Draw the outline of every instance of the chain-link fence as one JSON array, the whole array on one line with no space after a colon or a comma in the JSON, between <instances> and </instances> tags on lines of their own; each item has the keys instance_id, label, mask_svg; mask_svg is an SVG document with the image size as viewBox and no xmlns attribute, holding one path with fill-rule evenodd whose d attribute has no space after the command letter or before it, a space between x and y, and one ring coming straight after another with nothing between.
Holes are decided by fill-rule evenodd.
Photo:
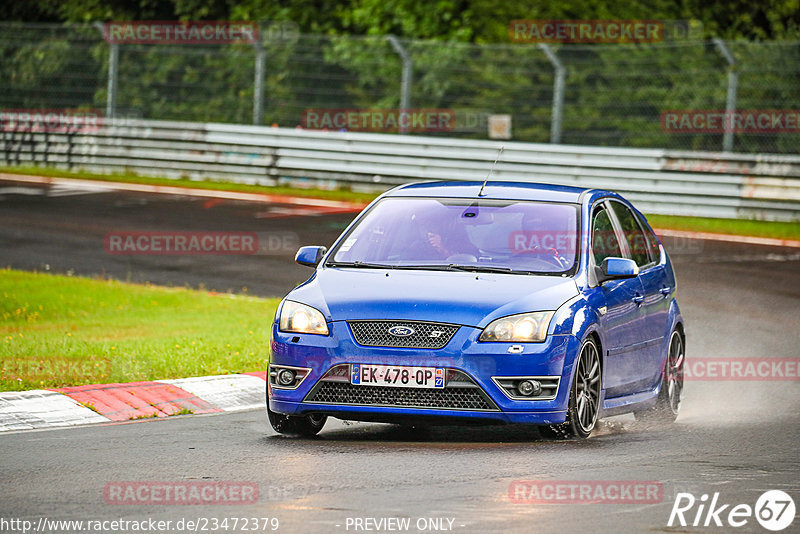
<instances>
[{"instance_id":1,"label":"chain-link fence","mask_svg":"<svg viewBox=\"0 0 800 534\"><path fill-rule=\"evenodd\" d=\"M737 152L797 153L800 142L800 42L689 41L653 44L615 45L547 45L526 44L480 45L449 42L394 40L384 37L323 36L263 31L256 43L215 45L109 44L103 37L102 26L39 25L0 23L0 110L94 108L106 115L155 119L300 126L306 109L445 109L454 111L455 128L428 134L486 139L489 116L510 115L510 138L517 141L718 151L728 147ZM696 120L724 111L761 111L773 115L773 122L728 127L729 133ZM665 118L671 111L679 120L671 125Z\"/></svg>"}]
</instances>

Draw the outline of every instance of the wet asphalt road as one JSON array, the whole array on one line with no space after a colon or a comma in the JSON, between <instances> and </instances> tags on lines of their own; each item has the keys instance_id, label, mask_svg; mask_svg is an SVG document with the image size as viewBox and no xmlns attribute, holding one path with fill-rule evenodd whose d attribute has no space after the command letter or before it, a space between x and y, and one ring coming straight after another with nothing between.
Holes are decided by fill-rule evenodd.
<instances>
[{"instance_id":1,"label":"wet asphalt road","mask_svg":"<svg viewBox=\"0 0 800 534\"><path fill-rule=\"evenodd\" d=\"M168 520L235 517L277 517L280 532L367 532L353 528L354 518L411 518L410 532L418 532L417 520L438 517L454 532L767 532L751 517L743 527L666 527L677 493L718 494L720 504L753 504L765 490L783 489L800 505L800 381L688 381L682 415L674 425L649 429L627 416L607 420L589 441L542 441L535 429L506 427L409 429L386 425L330 421L317 439L289 439L274 435L261 411L0 435L0 521L10 518ZM229 230L296 234L296 244L330 244L353 214L289 217L284 207L113 192L53 195L2 192L9 183L0 183L0 265L16 267L224 290L247 288L250 294L280 296L311 272L290 263L293 252L251 256L115 256L104 253L102 236L115 229L162 231ZM687 325L687 357L797 358L800 342L800 258L797 249L667 239L678 276L678 297ZM122 481L205 481L253 481L260 489L257 503L234 506L123 506L106 504L102 493L107 484ZM661 502L646 504L540 504L512 502L508 490L516 480L657 481L664 488ZM799 518L783 532L800 532ZM697 505L685 517L693 522Z\"/></svg>"},{"instance_id":2,"label":"wet asphalt road","mask_svg":"<svg viewBox=\"0 0 800 534\"><path fill-rule=\"evenodd\" d=\"M352 219L355 213L320 216L308 215L304 217L294 214L315 211L301 206L270 204L157 194L115 192L58 186L52 187L0 181L0 266L87 276L103 276L134 282L149 282L162 285L201 287L222 292L233 291L265 296L281 296L308 277L309 271L291 261L299 246L311 244L330 245ZM226 232L232 234L255 233L259 243L258 254L221 254L150 255L111 253L105 237L109 234L124 236L130 232ZM297 225L298 218L307 222Z\"/></svg>"}]
</instances>

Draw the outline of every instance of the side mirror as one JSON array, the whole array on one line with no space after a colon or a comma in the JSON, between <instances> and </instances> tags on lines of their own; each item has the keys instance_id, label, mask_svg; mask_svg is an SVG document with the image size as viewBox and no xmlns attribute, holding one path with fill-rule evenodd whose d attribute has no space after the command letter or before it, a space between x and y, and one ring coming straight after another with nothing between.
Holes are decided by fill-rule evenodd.
<instances>
[{"instance_id":1,"label":"side mirror","mask_svg":"<svg viewBox=\"0 0 800 534\"><path fill-rule=\"evenodd\" d=\"M322 259L327 251L327 248L322 246L304 246L299 249L296 255L295 260L298 264L310 267L316 267Z\"/></svg>"},{"instance_id":2,"label":"side mirror","mask_svg":"<svg viewBox=\"0 0 800 534\"><path fill-rule=\"evenodd\" d=\"M595 272L598 283L602 284L604 282L610 280L632 278L638 276L639 272L639 268L633 260L616 257L608 257L603 260L600 266L595 268Z\"/></svg>"}]
</instances>

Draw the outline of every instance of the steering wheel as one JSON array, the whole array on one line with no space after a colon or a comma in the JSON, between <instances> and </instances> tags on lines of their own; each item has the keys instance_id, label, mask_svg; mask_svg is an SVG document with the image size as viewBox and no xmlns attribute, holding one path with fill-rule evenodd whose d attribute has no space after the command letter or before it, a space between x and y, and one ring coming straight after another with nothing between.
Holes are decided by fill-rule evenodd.
<instances>
[{"instance_id":1,"label":"steering wheel","mask_svg":"<svg viewBox=\"0 0 800 534\"><path fill-rule=\"evenodd\" d=\"M567 259L560 255L559 251L554 248L550 248L546 250L552 251L555 262L561 267L565 269L569 267L570 265Z\"/></svg>"},{"instance_id":2,"label":"steering wheel","mask_svg":"<svg viewBox=\"0 0 800 534\"><path fill-rule=\"evenodd\" d=\"M547 263L552 264L564 269L569 268L569 262L561 255L557 249L550 247L542 247L538 245L535 245L531 248L525 249L519 252L518 255L535 254L537 260L543 261Z\"/></svg>"}]
</instances>

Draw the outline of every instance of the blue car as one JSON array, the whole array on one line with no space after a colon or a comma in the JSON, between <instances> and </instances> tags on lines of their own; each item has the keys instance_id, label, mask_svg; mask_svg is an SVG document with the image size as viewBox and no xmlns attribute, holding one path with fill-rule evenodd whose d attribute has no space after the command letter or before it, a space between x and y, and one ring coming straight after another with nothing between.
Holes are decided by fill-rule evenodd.
<instances>
[{"instance_id":1,"label":"blue car","mask_svg":"<svg viewBox=\"0 0 800 534\"><path fill-rule=\"evenodd\" d=\"M543 434L557 438L588 438L601 417L627 413L658 422L674 422L681 405L685 339L683 322L676 299L676 281L670 259L646 220L626 199L610 191L528 183L430 182L399 186L376 199L350 225L329 250L322 246L301 247L295 261L315 269L311 277L283 298L274 320L267 386L267 412L272 427L281 434L312 436L321 430L329 415L340 419L420 425L486 423L538 424Z\"/></svg>"}]
</instances>

